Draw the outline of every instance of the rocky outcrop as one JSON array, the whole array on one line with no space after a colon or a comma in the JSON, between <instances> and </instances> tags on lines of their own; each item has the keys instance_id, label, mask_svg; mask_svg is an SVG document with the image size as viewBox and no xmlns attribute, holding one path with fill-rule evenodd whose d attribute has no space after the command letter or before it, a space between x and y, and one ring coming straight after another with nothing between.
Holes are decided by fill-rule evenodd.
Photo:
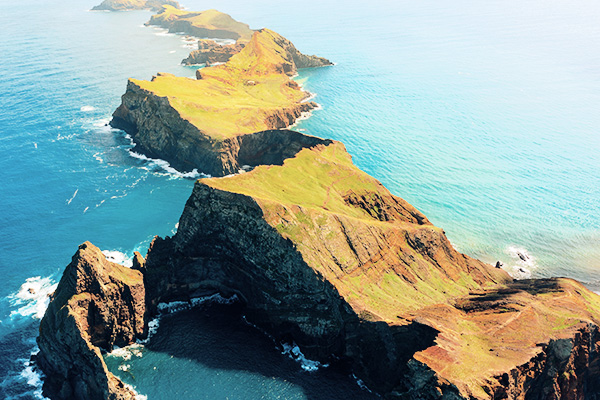
<instances>
[{"instance_id":1,"label":"rocky outcrop","mask_svg":"<svg viewBox=\"0 0 600 400\"><path fill-rule=\"evenodd\" d=\"M238 172L244 164L252 167L264 164L281 164L286 157L292 156L297 149L325 142L323 140L289 131L278 132L273 130L287 127L297 119L303 112L307 112L316 107L315 103L309 102L282 109L262 111L265 124L272 130L253 134L235 136L221 141L217 140L205 134L189 121L181 117L180 113L170 104L169 98L157 96L141 88L130 80L126 92L122 98L122 103L113 115L111 126L124 130L131 135L137 145L133 150L153 158L160 158L166 160L175 168L181 171L190 171L194 169L212 176L222 176Z\"/></svg>"},{"instance_id":2,"label":"rocky outcrop","mask_svg":"<svg viewBox=\"0 0 600 400\"><path fill-rule=\"evenodd\" d=\"M158 11L162 10L164 5L168 5L177 9L181 8L178 2L174 0L104 0L101 4L92 8L93 11L114 11L137 10L147 10Z\"/></svg>"},{"instance_id":3,"label":"rocky outcrop","mask_svg":"<svg viewBox=\"0 0 600 400\"><path fill-rule=\"evenodd\" d=\"M153 15L146 25L150 25L159 26L173 32L183 33L200 38L232 39L244 43L249 40L253 32L248 25L237 21L227 14L218 11L213 9L200 12L192 12L182 11L166 6L157 15Z\"/></svg>"},{"instance_id":4,"label":"rocky outcrop","mask_svg":"<svg viewBox=\"0 0 600 400\"><path fill-rule=\"evenodd\" d=\"M99 400L105 399L118 400L134 399L135 393L129 389L117 378L108 371L100 352L112 350L113 346L126 346L145 334L145 290L141 273L107 261L102 252L88 241L80 246L72 261L66 268L40 326L40 334L37 340L40 350L37 359L38 366L45 372L44 394L52 399Z\"/></svg>"},{"instance_id":5,"label":"rocky outcrop","mask_svg":"<svg viewBox=\"0 0 600 400\"><path fill-rule=\"evenodd\" d=\"M193 50L186 59L182 60L182 64L187 65L193 65L204 64L208 66L215 63L222 63L226 62L234 55L241 51L244 47L242 44L238 43L227 45L220 45L212 40L198 40L198 50Z\"/></svg>"},{"instance_id":6,"label":"rocky outcrop","mask_svg":"<svg viewBox=\"0 0 600 400\"><path fill-rule=\"evenodd\" d=\"M183 300L218 292L225 296L237 295L244 303L248 319L281 340L297 342L306 354L323 362L344 363L371 388L391 399L569 399L594 398L598 393L598 352L599 298L572 280L558 279L513 282L505 272L454 251L443 232L429 223L428 219L403 200L392 195L376 181L353 167L339 142L303 150L280 166L259 167L247 174L220 179L205 179L198 181L180 219L178 232L173 238L155 239L145 260L149 308L162 301Z\"/></svg>"}]
</instances>

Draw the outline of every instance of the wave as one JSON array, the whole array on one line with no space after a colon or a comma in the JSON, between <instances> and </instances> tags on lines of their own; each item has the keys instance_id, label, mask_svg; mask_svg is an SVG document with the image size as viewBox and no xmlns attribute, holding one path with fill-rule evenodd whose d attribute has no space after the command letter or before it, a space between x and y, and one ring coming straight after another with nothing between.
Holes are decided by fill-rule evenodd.
<instances>
[{"instance_id":1,"label":"wave","mask_svg":"<svg viewBox=\"0 0 600 400\"><path fill-rule=\"evenodd\" d=\"M29 360L25 360L23 364L24 367L19 376L24 380L25 380L28 385L34 388L33 394L36 398L44 400L51 400L43 396L42 391L43 381L44 375L34 362ZM31 352L31 356L34 356L38 354L40 350L37 344Z\"/></svg>"},{"instance_id":2,"label":"wave","mask_svg":"<svg viewBox=\"0 0 600 400\"><path fill-rule=\"evenodd\" d=\"M510 246L506 248L506 252L512 259L511 265L502 267L514 278L517 279L530 279L533 273L539 268L535 258L525 248L517 246Z\"/></svg>"},{"instance_id":3,"label":"wave","mask_svg":"<svg viewBox=\"0 0 600 400\"><path fill-rule=\"evenodd\" d=\"M130 149L129 152L132 157L142 160L147 162L147 166L148 167L144 168L150 172L156 173L162 175L168 175L175 178L193 179L206 178L211 176L200 172L196 169L191 170L193 171L183 173L179 171L172 167L169 162L161 159L156 159L150 158L142 154L136 152ZM163 172L158 172L162 170Z\"/></svg>"},{"instance_id":4,"label":"wave","mask_svg":"<svg viewBox=\"0 0 600 400\"><path fill-rule=\"evenodd\" d=\"M78 189L76 189L76 190L70 199L67 200L67 205L70 205L73 200L76 196L78 192Z\"/></svg>"},{"instance_id":5,"label":"wave","mask_svg":"<svg viewBox=\"0 0 600 400\"><path fill-rule=\"evenodd\" d=\"M88 112L95 111L96 109L95 107L87 105L80 107L80 111L84 112Z\"/></svg>"},{"instance_id":6,"label":"wave","mask_svg":"<svg viewBox=\"0 0 600 400\"><path fill-rule=\"evenodd\" d=\"M58 284L50 277L37 277L26 278L26 282L22 284L18 292L8 296L11 306L18 308L10 312L11 319L18 316L25 317L31 317L37 319L42 318L49 304L51 295L55 290Z\"/></svg>"},{"instance_id":7,"label":"wave","mask_svg":"<svg viewBox=\"0 0 600 400\"><path fill-rule=\"evenodd\" d=\"M317 370L322 367L328 368L329 364L322 364L318 361L307 359L301 351L298 345L294 343L291 344L287 343L282 343L283 351L282 349L282 354L287 355L291 358L299 363L302 369L309 372L313 372Z\"/></svg>"},{"instance_id":8,"label":"wave","mask_svg":"<svg viewBox=\"0 0 600 400\"><path fill-rule=\"evenodd\" d=\"M114 250L103 250L102 252L109 261L119 264L128 268L131 268L133 265L132 257L130 257L126 254L120 251Z\"/></svg>"}]
</instances>

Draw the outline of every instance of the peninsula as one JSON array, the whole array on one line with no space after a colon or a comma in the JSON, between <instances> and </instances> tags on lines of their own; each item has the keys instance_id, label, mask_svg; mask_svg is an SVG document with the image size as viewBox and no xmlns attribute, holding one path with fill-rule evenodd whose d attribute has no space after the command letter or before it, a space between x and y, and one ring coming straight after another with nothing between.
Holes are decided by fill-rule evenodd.
<instances>
[{"instance_id":1,"label":"peninsula","mask_svg":"<svg viewBox=\"0 0 600 400\"><path fill-rule=\"evenodd\" d=\"M136 150L150 157L164 159L177 169L184 171L197 170L213 176L221 176L237 172L245 165L254 166L262 164L259 154L246 146L254 139L248 139L247 135L268 130L285 128L293 124L302 114L316 108L316 103L307 101L309 96L291 77L300 68L331 65L327 59L302 54L286 39L269 29L262 29L253 33L250 40L243 49L224 64L198 70L196 80L167 74L159 74L150 81L130 79L121 104L113 115L112 126L124 130L131 135L136 143ZM247 161L239 161L242 156Z\"/></svg>"},{"instance_id":2,"label":"peninsula","mask_svg":"<svg viewBox=\"0 0 600 400\"><path fill-rule=\"evenodd\" d=\"M104 0L102 3L92 8L92 11L116 11L139 10L148 10L159 11L166 5L179 10L180 6L178 2L174 0Z\"/></svg>"},{"instance_id":3,"label":"peninsula","mask_svg":"<svg viewBox=\"0 0 600 400\"><path fill-rule=\"evenodd\" d=\"M254 32L244 48L222 65L199 70L197 80L159 73L152 81L131 80L111 124L130 132L139 150L188 170L195 168L216 177L198 180L186 204L174 237L154 238L145 257L136 252L131 270L109 262L90 242L82 244L63 275L40 327L38 364L46 374L44 393L54 399L133 399L135 394L107 370L100 353L147 337L148 322L161 302L188 301L218 293L228 298L236 294L248 320L279 340L297 343L308 357L346 369L386 399L594 399L600 397L600 297L575 281L563 278L514 281L506 272L457 252L440 229L404 200L390 193L379 181L357 168L342 143L283 129L295 121L299 114L316 106L290 77L301 67L330 64L326 59L300 54L289 41L267 28ZM247 164L249 172L231 175Z\"/></svg>"}]
</instances>

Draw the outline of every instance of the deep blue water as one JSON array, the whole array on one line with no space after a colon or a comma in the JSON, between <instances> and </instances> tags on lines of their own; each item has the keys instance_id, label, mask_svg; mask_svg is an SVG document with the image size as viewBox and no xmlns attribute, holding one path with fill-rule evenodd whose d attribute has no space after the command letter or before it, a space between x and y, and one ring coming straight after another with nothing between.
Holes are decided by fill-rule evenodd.
<instances>
[{"instance_id":1,"label":"deep blue water","mask_svg":"<svg viewBox=\"0 0 600 400\"><path fill-rule=\"evenodd\" d=\"M324 108L297 127L314 135L343 141L359 166L423 211L435 224L442 226L457 249L491 263L501 259L510 271L525 276L574 276L596 290L600 290L600 117L600 6L590 0L575 0L456 2L423 1L339 2L334 1L300 2L222 0L214 4L193 0L184 2L189 9L218 8L255 28L268 27L291 39L300 50L335 60L337 66L303 71L298 78ZM194 69L178 65L190 50L180 37L142 26L150 12L87 12L96 2L85 0L45 1L23 0L0 12L0 248L0 398L31 398L35 375L27 373L23 365L32 350L45 299L79 244L87 239L116 257L128 258L136 248L143 252L153 236L172 234L194 181L165 171L159 164L130 157L128 138L104 126L119 103L128 77L148 79L159 70L192 77ZM285 384L287 377L263 375L225 363L217 366L227 379L216 384L223 399L241 388L265 386L261 399L278 391L289 398L308 398L301 385ZM195 358L191 370L209 380L215 366ZM275 350L262 346L256 359L272 359ZM148 350L141 360L159 360L165 353ZM148 380L143 392L153 399L153 389ZM517 252L530 256L526 263L519 260ZM175 358L182 366L191 361Z\"/></svg>"}]
</instances>

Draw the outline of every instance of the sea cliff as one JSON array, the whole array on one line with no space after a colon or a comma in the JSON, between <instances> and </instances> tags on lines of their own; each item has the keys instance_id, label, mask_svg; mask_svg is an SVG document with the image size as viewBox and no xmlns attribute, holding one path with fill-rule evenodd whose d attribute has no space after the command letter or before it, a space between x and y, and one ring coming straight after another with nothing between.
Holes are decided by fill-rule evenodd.
<instances>
[{"instance_id":1,"label":"sea cliff","mask_svg":"<svg viewBox=\"0 0 600 400\"><path fill-rule=\"evenodd\" d=\"M82 245L65 271L40 327L38 364L46 374L45 393L54 399L95 398L129 399L134 393L107 370L100 353L145 337L148 319L156 314L159 302L187 301L213 294L238 297L247 320L280 341L293 342L309 357L353 373L371 389L388 399L600 399L600 297L575 281L563 278L514 281L506 272L456 251L440 228L410 204L389 192L379 181L357 168L342 143L277 128L285 127L316 105L304 101L307 94L290 78L299 68L330 64L326 59L300 54L287 39L267 29L254 32L244 48L222 65L201 69L196 80L159 73L152 81L131 80L111 124L130 133L141 153L166 159L181 170L197 169L218 177L197 180L173 237L154 238L145 258L136 253L131 270L111 263L90 242ZM161 18L180 15L167 7Z\"/></svg>"},{"instance_id":2,"label":"sea cliff","mask_svg":"<svg viewBox=\"0 0 600 400\"><path fill-rule=\"evenodd\" d=\"M331 64L327 59L301 54L289 41L273 31L264 29L254 33L249 43L225 64L198 70L198 80L178 77L168 74L159 74L150 81L145 81L130 79L121 104L113 115L111 125L124 130L131 135L136 144L136 151L151 157L167 160L176 168L183 171L196 170L214 176L221 176L237 172L244 163L237 158L241 142L248 142L243 136L269 130L285 128L291 125L303 114L317 107L316 103L307 101L308 94L290 77L300 68ZM256 162L255 166L263 163L255 156Z\"/></svg>"}]
</instances>

